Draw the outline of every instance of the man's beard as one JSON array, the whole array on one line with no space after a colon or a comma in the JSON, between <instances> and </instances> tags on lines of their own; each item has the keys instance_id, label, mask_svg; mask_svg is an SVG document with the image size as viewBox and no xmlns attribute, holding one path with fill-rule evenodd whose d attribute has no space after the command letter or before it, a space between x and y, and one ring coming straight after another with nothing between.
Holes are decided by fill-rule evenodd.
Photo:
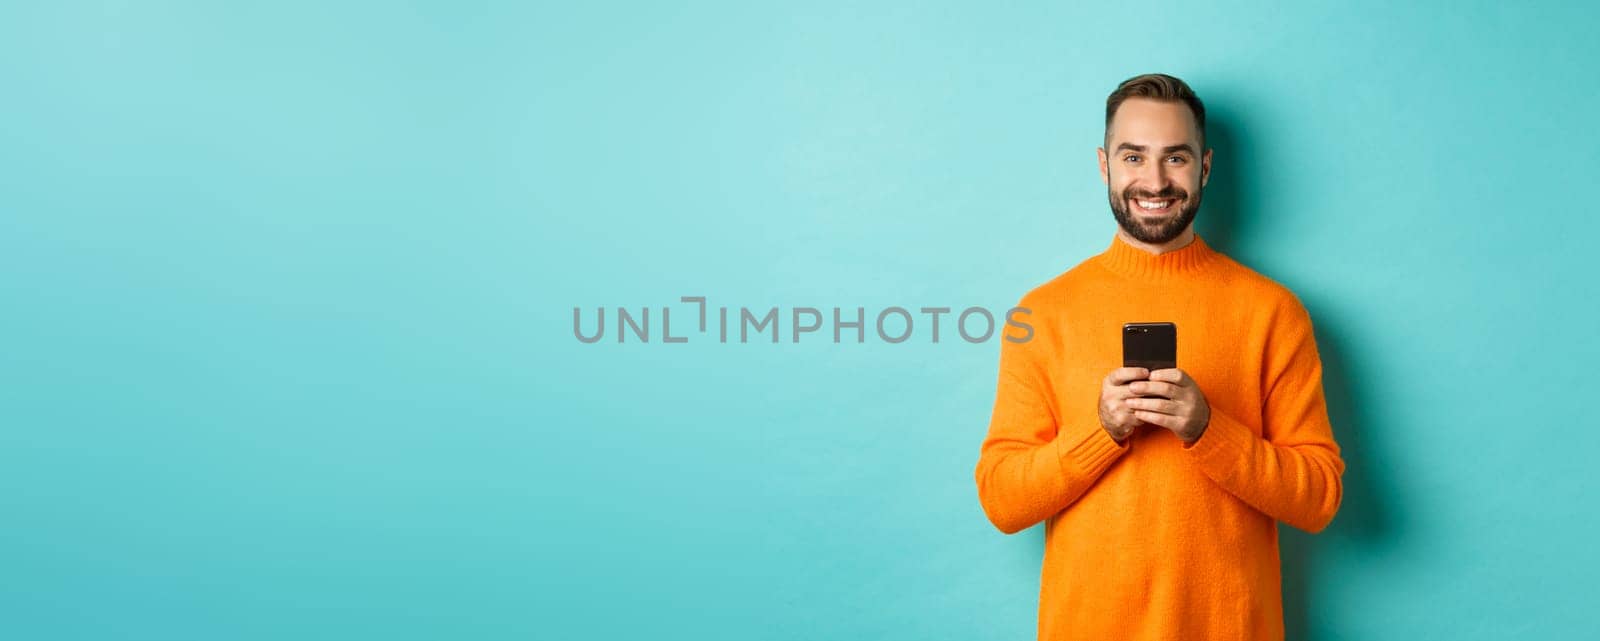
<instances>
[{"instance_id":1,"label":"man's beard","mask_svg":"<svg viewBox=\"0 0 1600 641\"><path fill-rule=\"evenodd\" d=\"M1164 244L1177 238L1193 221L1200 207L1203 193L1203 188L1195 194L1192 203L1188 199L1185 191L1170 186L1162 191L1154 194L1146 191L1136 191L1131 188L1124 191L1122 198L1118 198L1108 190L1108 198L1115 218L1121 228L1134 238L1142 242L1152 244ZM1129 211L1129 202L1135 199L1154 200L1177 199L1181 206L1177 215L1168 217L1152 226L1144 224Z\"/></svg>"}]
</instances>

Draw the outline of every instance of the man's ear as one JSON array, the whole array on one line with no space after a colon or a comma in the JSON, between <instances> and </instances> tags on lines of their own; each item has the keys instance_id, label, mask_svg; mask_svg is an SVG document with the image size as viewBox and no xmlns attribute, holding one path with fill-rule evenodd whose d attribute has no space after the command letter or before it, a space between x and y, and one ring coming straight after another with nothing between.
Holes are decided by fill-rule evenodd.
<instances>
[{"instance_id":1,"label":"man's ear","mask_svg":"<svg viewBox=\"0 0 1600 641\"><path fill-rule=\"evenodd\" d=\"M1100 173L1103 183L1109 185L1108 164L1108 156L1106 150L1102 147L1097 148L1097 154Z\"/></svg>"},{"instance_id":2,"label":"man's ear","mask_svg":"<svg viewBox=\"0 0 1600 641\"><path fill-rule=\"evenodd\" d=\"M1211 168L1212 162L1212 154L1213 150L1211 148L1207 148L1203 154L1202 165L1202 188L1206 186Z\"/></svg>"}]
</instances>

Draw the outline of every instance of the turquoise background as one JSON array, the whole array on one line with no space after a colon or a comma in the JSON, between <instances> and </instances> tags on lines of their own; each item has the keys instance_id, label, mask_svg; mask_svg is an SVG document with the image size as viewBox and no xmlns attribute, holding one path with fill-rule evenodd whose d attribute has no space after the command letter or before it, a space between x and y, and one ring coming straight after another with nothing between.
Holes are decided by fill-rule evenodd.
<instances>
[{"instance_id":1,"label":"turquoise background","mask_svg":"<svg viewBox=\"0 0 1600 641\"><path fill-rule=\"evenodd\" d=\"M1216 167L1198 224L1212 244L1297 291L1315 319L1335 428L1348 464L1344 507L1328 530L1313 537L1283 525L1287 624L1291 639L1595 638L1597 587L1594 367L1599 358L1593 186L1600 167L1600 48L1593 33L1600 11L1581 3L1239 3L793 4L253 3L9 3L0 9L0 332L6 343L0 375L0 637L22 639L1025 639L1034 635L1043 528L1005 537L984 519L972 475L993 400L998 344L916 338L903 344L761 343L579 343L572 334L572 308L675 306L674 333L693 326L679 296L706 296L713 307L1009 307L1028 289L1106 247L1115 229L1095 167L1104 97L1124 77L1161 70L1189 80L1209 106Z\"/></svg>"}]
</instances>

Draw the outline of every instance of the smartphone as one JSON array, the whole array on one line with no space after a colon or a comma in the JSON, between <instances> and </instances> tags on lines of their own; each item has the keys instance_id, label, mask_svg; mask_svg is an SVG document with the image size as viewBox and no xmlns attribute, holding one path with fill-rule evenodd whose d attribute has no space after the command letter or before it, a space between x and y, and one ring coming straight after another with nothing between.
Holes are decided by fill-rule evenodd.
<instances>
[{"instance_id":1,"label":"smartphone","mask_svg":"<svg viewBox=\"0 0 1600 641\"><path fill-rule=\"evenodd\" d=\"M1176 367L1176 325L1170 322L1137 322L1125 324L1123 328L1123 345L1124 367L1140 367L1152 370Z\"/></svg>"}]
</instances>

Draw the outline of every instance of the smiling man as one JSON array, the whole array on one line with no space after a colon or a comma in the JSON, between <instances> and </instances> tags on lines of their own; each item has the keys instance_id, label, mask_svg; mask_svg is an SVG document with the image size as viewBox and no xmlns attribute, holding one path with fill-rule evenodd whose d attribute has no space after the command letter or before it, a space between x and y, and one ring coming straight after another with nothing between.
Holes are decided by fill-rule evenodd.
<instances>
[{"instance_id":1,"label":"smiling man","mask_svg":"<svg viewBox=\"0 0 1600 641\"><path fill-rule=\"evenodd\" d=\"M1192 227L1211 168L1203 104L1181 79L1153 73L1126 80L1107 98L1104 146L1098 161L1118 230L1109 247L1024 295L1019 305L1030 309L1036 334L1027 342L1002 341L997 395L975 472L980 503L993 525L1008 534L1046 523L1038 628L1039 640L1283 639L1278 521L1311 533L1325 529L1341 505L1343 462L1325 409L1319 356L1309 315L1293 292L1208 246ZM1121 333L1124 322L1171 321L1178 327L1177 368L1150 370L1122 367Z\"/></svg>"}]
</instances>

